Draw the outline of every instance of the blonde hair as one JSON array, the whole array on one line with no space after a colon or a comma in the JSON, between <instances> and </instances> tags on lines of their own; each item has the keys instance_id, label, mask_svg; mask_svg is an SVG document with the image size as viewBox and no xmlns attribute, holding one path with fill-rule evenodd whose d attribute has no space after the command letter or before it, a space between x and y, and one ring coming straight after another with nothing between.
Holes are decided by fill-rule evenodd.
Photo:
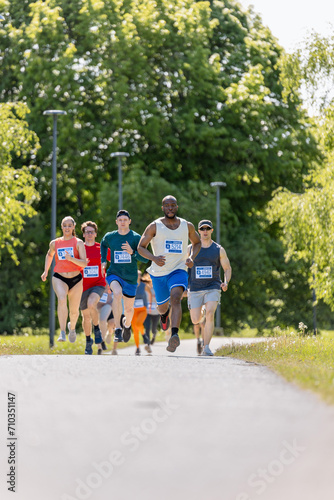
<instances>
[{"instance_id":1,"label":"blonde hair","mask_svg":"<svg viewBox=\"0 0 334 500\"><path fill-rule=\"evenodd\" d=\"M76 224L76 223L72 217L71 216L68 216L64 217L61 223L61 227L63 226L63 222L68 219L71 220L74 225L74 227ZM74 228L72 232L72 236L76 236L75 229L75 227Z\"/></svg>"}]
</instances>

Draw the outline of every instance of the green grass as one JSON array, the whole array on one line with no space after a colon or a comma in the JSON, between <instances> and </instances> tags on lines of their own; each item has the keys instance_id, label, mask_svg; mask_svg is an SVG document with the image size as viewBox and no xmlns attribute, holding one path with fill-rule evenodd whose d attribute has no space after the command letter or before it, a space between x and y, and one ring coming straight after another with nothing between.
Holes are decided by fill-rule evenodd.
<instances>
[{"instance_id":1,"label":"green grass","mask_svg":"<svg viewBox=\"0 0 334 500\"><path fill-rule=\"evenodd\" d=\"M59 331L56 332L54 346L51 350L49 344L49 335L45 333L45 329L43 334L40 331L38 335L33 335L27 332L20 335L12 335L0 336L0 355L29 355L40 354L55 355L60 354L71 355L84 354L85 346L85 337L82 333L78 335L76 342L72 344L67 341L58 343L56 339L59 337ZM180 330L180 339L187 339L194 338L194 334ZM156 338L156 341L165 341L165 332L159 331ZM127 344L120 344L119 349L133 345L134 346L133 334L130 340ZM93 354L97 354L97 348L94 344L93 349ZM112 344L107 344L108 351L112 349Z\"/></svg>"},{"instance_id":2,"label":"green grass","mask_svg":"<svg viewBox=\"0 0 334 500\"><path fill-rule=\"evenodd\" d=\"M334 332L322 332L322 336L303 336L299 335L295 332L290 332L277 337L268 339L263 342L250 344L246 346L235 345L223 347L216 354L222 356L229 356L248 361L259 363L265 365L284 377L289 381L295 383L301 387L312 391L318 394L328 403L334 404Z\"/></svg>"}]
</instances>

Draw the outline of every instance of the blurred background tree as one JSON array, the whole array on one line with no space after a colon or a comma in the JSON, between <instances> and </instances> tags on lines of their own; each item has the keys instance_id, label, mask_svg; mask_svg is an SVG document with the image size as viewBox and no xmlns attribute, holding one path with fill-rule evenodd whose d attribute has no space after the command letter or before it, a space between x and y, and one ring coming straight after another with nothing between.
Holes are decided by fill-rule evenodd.
<instances>
[{"instance_id":1,"label":"blurred background tree","mask_svg":"<svg viewBox=\"0 0 334 500\"><path fill-rule=\"evenodd\" d=\"M9 259L0 271L0 304L2 310L7 307L5 281L8 272L18 284L23 273L25 277L24 292L15 284L15 301L10 314L0 313L0 330L10 332L23 326L47 325L48 285L39 281L50 236L52 122L42 114L45 109L63 109L68 112L58 123L58 224L65 215L71 214L80 223L88 219L98 222L100 238L108 230L112 230L117 209L117 160L109 158L112 152L124 151L130 154L124 166L123 200L133 219L133 229L140 233L153 218L160 216L161 198L170 193L178 198L181 215L196 224L204 217L215 220L215 193L210 186L211 181L226 181L221 200L221 242L229 255L233 269L233 278L229 293L223 295L222 324L230 331L246 323L261 328L308 321L312 314L310 293L307 287L308 270L294 262L286 263L277 225L268 226L265 210L274 190L280 187L296 192L302 189L305 176L316 162L321 161L321 153L296 90L286 93L279 64L283 51L257 14L243 11L234 1L195 2L191 0L136 0L132 2L120 0L51 0L32 2L25 0L0 0L1 10L7 19L0 29L1 72L0 95L3 102L22 102L31 110L27 121L42 143L36 161L36 187L41 197L34 205L38 215L27 222L21 240L24 245L19 254L21 275Z\"/></svg>"}]
</instances>

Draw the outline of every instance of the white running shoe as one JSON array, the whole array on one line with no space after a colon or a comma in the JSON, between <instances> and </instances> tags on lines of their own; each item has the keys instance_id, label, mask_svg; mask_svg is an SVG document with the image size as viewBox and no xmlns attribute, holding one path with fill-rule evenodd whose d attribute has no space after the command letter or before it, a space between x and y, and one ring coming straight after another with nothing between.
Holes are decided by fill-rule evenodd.
<instances>
[{"instance_id":1,"label":"white running shoe","mask_svg":"<svg viewBox=\"0 0 334 500\"><path fill-rule=\"evenodd\" d=\"M145 344L145 349L148 353L152 353L152 350L150 345L149 344Z\"/></svg>"},{"instance_id":2,"label":"white running shoe","mask_svg":"<svg viewBox=\"0 0 334 500\"><path fill-rule=\"evenodd\" d=\"M209 347L209 345L205 345L204 347L201 355L204 356L213 356L213 354Z\"/></svg>"},{"instance_id":3,"label":"white running shoe","mask_svg":"<svg viewBox=\"0 0 334 500\"><path fill-rule=\"evenodd\" d=\"M76 341L76 332L75 330L71 330L70 327L70 323L69 321L67 327L68 325L69 335L69 340L72 344L73 343Z\"/></svg>"},{"instance_id":4,"label":"white running shoe","mask_svg":"<svg viewBox=\"0 0 334 500\"><path fill-rule=\"evenodd\" d=\"M59 338L56 340L59 342L65 342L66 340L66 333L65 331L61 331L60 334Z\"/></svg>"}]
</instances>

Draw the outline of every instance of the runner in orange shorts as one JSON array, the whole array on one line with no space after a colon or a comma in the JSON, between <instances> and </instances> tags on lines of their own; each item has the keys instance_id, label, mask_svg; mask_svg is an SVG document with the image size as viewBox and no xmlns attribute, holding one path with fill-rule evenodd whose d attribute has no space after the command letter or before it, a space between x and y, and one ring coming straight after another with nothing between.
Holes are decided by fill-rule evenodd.
<instances>
[{"instance_id":1,"label":"runner in orange shorts","mask_svg":"<svg viewBox=\"0 0 334 500\"><path fill-rule=\"evenodd\" d=\"M145 329L144 324L147 314L147 308L148 302L145 287L146 289L146 283L141 280L142 276L142 272L138 271L138 285L135 298L134 307L134 314L131 325L134 334L134 338L136 346L136 350L135 354L140 356L140 350L139 346L140 340L140 334L142 334L144 338L145 344L145 348L150 354L152 351L150 345L146 343L147 341L144 335Z\"/></svg>"}]
</instances>

